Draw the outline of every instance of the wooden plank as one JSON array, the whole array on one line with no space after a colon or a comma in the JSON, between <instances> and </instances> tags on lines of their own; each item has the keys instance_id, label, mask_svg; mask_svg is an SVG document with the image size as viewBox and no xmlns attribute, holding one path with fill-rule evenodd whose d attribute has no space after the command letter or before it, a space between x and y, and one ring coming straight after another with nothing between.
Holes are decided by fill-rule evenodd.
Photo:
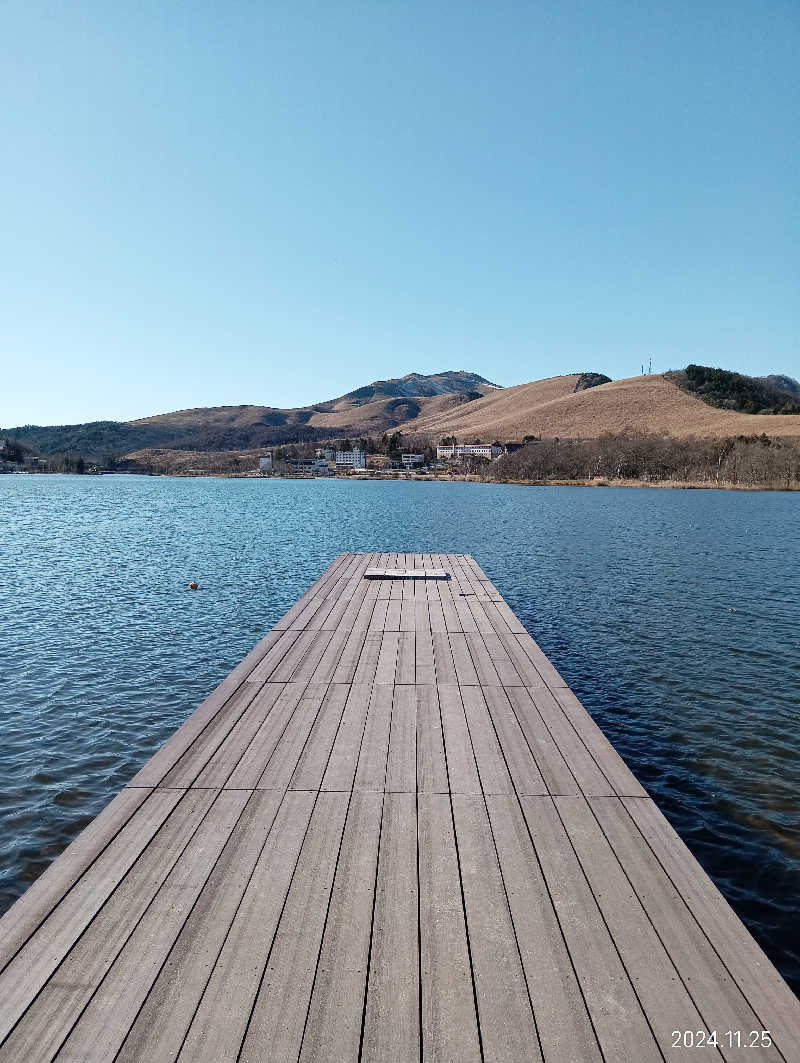
<instances>
[{"instance_id":1,"label":"wooden plank","mask_svg":"<svg viewBox=\"0 0 800 1063\"><path fill-rule=\"evenodd\" d=\"M428 685L437 683L432 634L429 620L427 627L417 628L415 635L415 671L414 680L417 684Z\"/></svg>"},{"instance_id":2,"label":"wooden plank","mask_svg":"<svg viewBox=\"0 0 800 1063\"><path fill-rule=\"evenodd\" d=\"M157 843L148 846L116 891L111 900L101 909L23 1016L0 1050L0 1059L52 1059L69 1034L76 1017L81 1014L112 966L160 888L200 826L215 797L214 792L206 790L189 794L172 813L159 834Z\"/></svg>"},{"instance_id":3,"label":"wooden plank","mask_svg":"<svg viewBox=\"0 0 800 1063\"><path fill-rule=\"evenodd\" d=\"M461 636L453 636L453 638L463 637L469 650L478 683L484 687L501 685L501 679L486 647L482 635L478 632L471 632Z\"/></svg>"},{"instance_id":4,"label":"wooden plank","mask_svg":"<svg viewBox=\"0 0 800 1063\"><path fill-rule=\"evenodd\" d=\"M255 735L228 779L226 786L230 788L241 788L252 789L256 787L300 702L308 684L286 684L269 714Z\"/></svg>"},{"instance_id":5,"label":"wooden plank","mask_svg":"<svg viewBox=\"0 0 800 1063\"><path fill-rule=\"evenodd\" d=\"M0 972L4 969L38 927L125 826L153 791L145 787L122 790L26 891L0 920Z\"/></svg>"},{"instance_id":6,"label":"wooden plank","mask_svg":"<svg viewBox=\"0 0 800 1063\"><path fill-rule=\"evenodd\" d=\"M553 795L573 795L581 792L577 782L557 743L545 725L528 689L516 687L505 690L518 722L536 762L549 793Z\"/></svg>"},{"instance_id":7,"label":"wooden plank","mask_svg":"<svg viewBox=\"0 0 800 1063\"><path fill-rule=\"evenodd\" d=\"M481 605L484 612L491 624L496 635L507 635L516 633L519 627L512 627L509 619L500 612L499 606L500 602L495 598L490 598L486 600L481 600Z\"/></svg>"},{"instance_id":8,"label":"wooden plank","mask_svg":"<svg viewBox=\"0 0 800 1063\"><path fill-rule=\"evenodd\" d=\"M415 604L412 596L405 596L401 602L401 609L400 630L406 632L415 632L416 622Z\"/></svg>"},{"instance_id":9,"label":"wooden plank","mask_svg":"<svg viewBox=\"0 0 800 1063\"><path fill-rule=\"evenodd\" d=\"M428 604L429 617L431 629L434 633L445 633L447 630L441 599L437 593L436 598L429 599Z\"/></svg>"},{"instance_id":10,"label":"wooden plank","mask_svg":"<svg viewBox=\"0 0 800 1063\"><path fill-rule=\"evenodd\" d=\"M400 631L385 631L382 637L380 650L375 673L375 684L393 684L395 680L400 633Z\"/></svg>"},{"instance_id":11,"label":"wooden plank","mask_svg":"<svg viewBox=\"0 0 800 1063\"><path fill-rule=\"evenodd\" d=\"M460 692L458 685L438 685L438 694L444 739L449 788L452 793L468 793L477 794L481 792L480 781Z\"/></svg>"},{"instance_id":12,"label":"wooden plank","mask_svg":"<svg viewBox=\"0 0 800 1063\"><path fill-rule=\"evenodd\" d=\"M145 1059L153 1063L175 1059L210 978L215 964L275 820L283 794L277 791L259 791L253 793L214 869L131 1028L117 1058L117 1063L138 1063Z\"/></svg>"},{"instance_id":13,"label":"wooden plank","mask_svg":"<svg viewBox=\"0 0 800 1063\"><path fill-rule=\"evenodd\" d=\"M346 565L350 562L354 555L350 554L340 554L325 571L319 579L310 587L275 625L275 630L283 630L291 627L293 620L304 611L310 601L324 592L325 588L334 583L338 575Z\"/></svg>"},{"instance_id":14,"label":"wooden plank","mask_svg":"<svg viewBox=\"0 0 800 1063\"><path fill-rule=\"evenodd\" d=\"M549 792L509 702L507 691L501 687L485 687L483 692L496 734L517 793L523 795L544 795Z\"/></svg>"},{"instance_id":15,"label":"wooden plank","mask_svg":"<svg viewBox=\"0 0 800 1063\"><path fill-rule=\"evenodd\" d=\"M553 689L554 697L607 779L619 796L646 797L647 793L595 722L569 688Z\"/></svg>"},{"instance_id":16,"label":"wooden plank","mask_svg":"<svg viewBox=\"0 0 800 1063\"><path fill-rule=\"evenodd\" d=\"M318 681L316 677L316 672L319 664L335 635L333 631L323 630L317 631L317 636L300 662L291 673L291 681L298 682Z\"/></svg>"},{"instance_id":17,"label":"wooden plank","mask_svg":"<svg viewBox=\"0 0 800 1063\"><path fill-rule=\"evenodd\" d=\"M484 1060L542 1060L535 1022L485 804L482 796L454 794L452 803L473 969Z\"/></svg>"},{"instance_id":18,"label":"wooden plank","mask_svg":"<svg viewBox=\"0 0 800 1063\"><path fill-rule=\"evenodd\" d=\"M460 686L478 686L480 682L465 634L458 632L449 632L449 638L457 680Z\"/></svg>"},{"instance_id":19,"label":"wooden plank","mask_svg":"<svg viewBox=\"0 0 800 1063\"><path fill-rule=\"evenodd\" d=\"M378 598L375 603L368 626L368 630L374 632L382 632L386 623L387 614L389 603L388 599L382 599Z\"/></svg>"},{"instance_id":20,"label":"wooden plank","mask_svg":"<svg viewBox=\"0 0 800 1063\"><path fill-rule=\"evenodd\" d=\"M387 793L384 798L367 992L364 1015L361 1060L365 1063L383 1063L392 1060L414 1063L420 1059L419 966L418 928L419 911L417 865L417 822L415 793Z\"/></svg>"},{"instance_id":21,"label":"wooden plank","mask_svg":"<svg viewBox=\"0 0 800 1063\"><path fill-rule=\"evenodd\" d=\"M248 704L235 724L216 748L204 742L202 752L194 746L166 777L164 785L207 787L223 786L239 762L242 756L269 715L275 703L285 688L281 683L267 684L260 688L253 688L248 698Z\"/></svg>"},{"instance_id":22,"label":"wooden plank","mask_svg":"<svg viewBox=\"0 0 800 1063\"><path fill-rule=\"evenodd\" d=\"M360 655L352 679L353 685L372 683L374 679L382 642L382 634L378 632L368 632L364 638Z\"/></svg>"},{"instance_id":23,"label":"wooden plank","mask_svg":"<svg viewBox=\"0 0 800 1063\"><path fill-rule=\"evenodd\" d=\"M414 687L409 686L394 686L390 734L385 787L387 791L416 793L417 752L416 747L416 699Z\"/></svg>"},{"instance_id":24,"label":"wooden plank","mask_svg":"<svg viewBox=\"0 0 800 1063\"><path fill-rule=\"evenodd\" d=\"M759 1018L759 1028L769 1029L775 1044L786 1060L792 1059L800 1042L800 1006L796 997L670 825L651 800L625 798L620 799L668 879L657 876L662 894L674 888L696 922L698 930L690 923L689 928L696 942L701 935L707 939ZM611 803L593 800L591 804L605 825L613 815L619 820L618 810ZM652 868L648 856L642 849L642 870ZM652 898L648 896L646 905L652 918ZM615 846L624 834L621 829L614 836ZM625 858L626 870L630 867L630 858Z\"/></svg>"},{"instance_id":25,"label":"wooden plank","mask_svg":"<svg viewBox=\"0 0 800 1063\"><path fill-rule=\"evenodd\" d=\"M263 1059L285 1060L296 1059L299 1054L328 907L350 796L344 793L320 793L318 797L270 954L239 1057L243 1063L262 1063Z\"/></svg>"},{"instance_id":26,"label":"wooden plank","mask_svg":"<svg viewBox=\"0 0 800 1063\"><path fill-rule=\"evenodd\" d=\"M291 629L300 630L319 628L323 625L325 618L329 613L337 600L347 587L350 564L348 562L337 574L335 580L330 581L322 592L309 601L305 608L293 618L290 625Z\"/></svg>"},{"instance_id":27,"label":"wooden plank","mask_svg":"<svg viewBox=\"0 0 800 1063\"><path fill-rule=\"evenodd\" d=\"M363 631L368 630L372 615L377 603L377 596L378 588L375 583L370 584L366 583L366 591L357 611L351 620L348 621L351 625L354 631Z\"/></svg>"},{"instance_id":28,"label":"wooden plank","mask_svg":"<svg viewBox=\"0 0 800 1063\"><path fill-rule=\"evenodd\" d=\"M117 886L184 795L181 791L165 790L150 794L112 841L70 890L57 906L42 922L35 933L7 965L0 977L0 1044L8 1034Z\"/></svg>"},{"instance_id":29,"label":"wooden plank","mask_svg":"<svg viewBox=\"0 0 800 1063\"><path fill-rule=\"evenodd\" d=\"M395 597L391 599L387 608L385 626L384 630L389 631L399 631L401 620L401 601L399 597Z\"/></svg>"},{"instance_id":30,"label":"wooden plank","mask_svg":"<svg viewBox=\"0 0 800 1063\"><path fill-rule=\"evenodd\" d=\"M348 629L342 628L333 633L330 641L324 651L312 674L312 679L316 682L332 683L335 672L345 650L346 645L352 634Z\"/></svg>"},{"instance_id":31,"label":"wooden plank","mask_svg":"<svg viewBox=\"0 0 800 1063\"><path fill-rule=\"evenodd\" d=\"M550 798L522 797L521 803L526 820L595 1031L606 1063L657 1063L663 1059L611 937L553 804Z\"/></svg>"},{"instance_id":32,"label":"wooden plank","mask_svg":"<svg viewBox=\"0 0 800 1063\"><path fill-rule=\"evenodd\" d=\"M484 692L478 687L461 687L461 694L483 791L487 794L514 794L514 787L486 703Z\"/></svg>"},{"instance_id":33,"label":"wooden plank","mask_svg":"<svg viewBox=\"0 0 800 1063\"><path fill-rule=\"evenodd\" d=\"M520 636L527 636L527 632L524 626L504 600L499 600L495 602L497 611L505 621L511 631Z\"/></svg>"},{"instance_id":34,"label":"wooden plank","mask_svg":"<svg viewBox=\"0 0 800 1063\"><path fill-rule=\"evenodd\" d=\"M246 682L260 686L270 678L275 669L281 664L293 645L300 639L304 632L299 629L288 629L282 633L280 639L272 646L259 663L246 678Z\"/></svg>"},{"instance_id":35,"label":"wooden plank","mask_svg":"<svg viewBox=\"0 0 800 1063\"><path fill-rule=\"evenodd\" d=\"M453 603L460 622L460 630L466 633L479 631L477 625L467 600L463 595L453 592Z\"/></svg>"},{"instance_id":36,"label":"wooden plank","mask_svg":"<svg viewBox=\"0 0 800 1063\"><path fill-rule=\"evenodd\" d=\"M584 797L560 797L555 799L556 808L641 1004L662 1054L668 1059L682 1059L687 1051L682 1044L674 1049L672 1031L717 1028L733 1029L736 1022L752 1025L755 1021L743 999L735 1000L735 1007L725 1006L732 994L719 992L718 972L695 966L688 978L681 978L681 966L686 972L685 959L679 956L674 964L648 915ZM680 926L670 926L668 943L678 955L686 944L692 950L692 941L680 936ZM699 1011L690 991L709 1008L704 1017ZM628 819L623 807L622 815Z\"/></svg>"},{"instance_id":37,"label":"wooden plank","mask_svg":"<svg viewBox=\"0 0 800 1063\"><path fill-rule=\"evenodd\" d=\"M449 585L443 583L439 585L439 590L442 608L447 632L459 632L462 630L461 625L461 618L455 607L453 595Z\"/></svg>"},{"instance_id":38,"label":"wooden plank","mask_svg":"<svg viewBox=\"0 0 800 1063\"><path fill-rule=\"evenodd\" d=\"M524 685L524 681L502 642L494 632L490 633L480 632L483 643L502 684L507 687Z\"/></svg>"},{"instance_id":39,"label":"wooden plank","mask_svg":"<svg viewBox=\"0 0 800 1063\"><path fill-rule=\"evenodd\" d=\"M442 727L436 686L414 686L416 705L417 774L416 788L419 793L448 793L448 778L445 760Z\"/></svg>"},{"instance_id":40,"label":"wooden plank","mask_svg":"<svg viewBox=\"0 0 800 1063\"><path fill-rule=\"evenodd\" d=\"M229 930L178 1056L182 1063L194 1063L198 1060L235 1060L242 1045L251 1011L262 981L262 977L316 799L316 794L298 791L286 793L268 838Z\"/></svg>"},{"instance_id":41,"label":"wooden plank","mask_svg":"<svg viewBox=\"0 0 800 1063\"><path fill-rule=\"evenodd\" d=\"M255 787L259 789L287 789L322 706L326 690L323 684L309 684L291 717L266 766Z\"/></svg>"},{"instance_id":42,"label":"wooden plank","mask_svg":"<svg viewBox=\"0 0 800 1063\"><path fill-rule=\"evenodd\" d=\"M350 633L329 680L335 683L352 683L364 645L365 634L362 629L354 628ZM322 678L329 678L319 673Z\"/></svg>"},{"instance_id":43,"label":"wooden plank","mask_svg":"<svg viewBox=\"0 0 800 1063\"><path fill-rule=\"evenodd\" d=\"M419 796L419 883L420 953L422 984L422 1045L424 1060L481 1061L481 1054L474 1000L472 975L450 801L447 795L425 794Z\"/></svg>"},{"instance_id":44,"label":"wooden plank","mask_svg":"<svg viewBox=\"0 0 800 1063\"><path fill-rule=\"evenodd\" d=\"M322 790L348 791L352 789L364 731L367 713L370 702L371 686L367 684L354 684L350 689L346 704L327 765L321 786Z\"/></svg>"},{"instance_id":45,"label":"wooden plank","mask_svg":"<svg viewBox=\"0 0 800 1063\"><path fill-rule=\"evenodd\" d=\"M437 684L457 684L458 679L449 638L447 633L432 633L432 638L436 679Z\"/></svg>"},{"instance_id":46,"label":"wooden plank","mask_svg":"<svg viewBox=\"0 0 800 1063\"><path fill-rule=\"evenodd\" d=\"M470 583L468 577L465 573L458 555L448 555L448 562L452 575L454 596L461 596L473 593L473 588Z\"/></svg>"},{"instance_id":47,"label":"wooden plank","mask_svg":"<svg viewBox=\"0 0 800 1063\"><path fill-rule=\"evenodd\" d=\"M338 617L351 599L359 581L358 577L351 574L352 569L347 571L339 579L336 584L326 596L323 605L318 609L303 622L303 626L309 630L331 630L331 616ZM299 620L292 626L301 626Z\"/></svg>"},{"instance_id":48,"label":"wooden plank","mask_svg":"<svg viewBox=\"0 0 800 1063\"><path fill-rule=\"evenodd\" d=\"M417 633L412 631L401 631L399 635L397 666L395 677L395 684L414 684L416 680Z\"/></svg>"},{"instance_id":49,"label":"wooden plank","mask_svg":"<svg viewBox=\"0 0 800 1063\"><path fill-rule=\"evenodd\" d=\"M57 1056L66 1063L101 1063L114 1057L121 1046L162 965L233 830L250 795L244 792L225 791L220 794L202 824L177 862L65 1042Z\"/></svg>"},{"instance_id":50,"label":"wooden plank","mask_svg":"<svg viewBox=\"0 0 800 1063\"><path fill-rule=\"evenodd\" d=\"M385 785L392 709L393 687L375 684L372 688L353 789L360 791L376 791L383 792Z\"/></svg>"},{"instance_id":51,"label":"wooden plank","mask_svg":"<svg viewBox=\"0 0 800 1063\"><path fill-rule=\"evenodd\" d=\"M366 595L368 584L360 578L352 577L348 582L346 588L336 600L331 610L321 621L321 629L336 633L343 629L349 632L349 625L344 616L356 613Z\"/></svg>"},{"instance_id":52,"label":"wooden plank","mask_svg":"<svg viewBox=\"0 0 800 1063\"><path fill-rule=\"evenodd\" d=\"M374 587L360 577L350 598L342 597L325 620L324 627L336 630L342 629L349 632L356 624L357 619L364 608L370 613L375 604ZM373 603L373 606L365 607L363 603L368 600Z\"/></svg>"},{"instance_id":53,"label":"wooden plank","mask_svg":"<svg viewBox=\"0 0 800 1063\"><path fill-rule=\"evenodd\" d=\"M508 654L517 672L524 684L536 688L543 686L544 682L541 676L514 634L501 628L496 628L497 637L502 647Z\"/></svg>"},{"instance_id":54,"label":"wooden plank","mask_svg":"<svg viewBox=\"0 0 800 1063\"><path fill-rule=\"evenodd\" d=\"M482 602L474 595L464 598L475 621L478 631L483 635L491 635L495 634L493 626L485 610Z\"/></svg>"},{"instance_id":55,"label":"wooden plank","mask_svg":"<svg viewBox=\"0 0 800 1063\"><path fill-rule=\"evenodd\" d=\"M483 594L492 601L502 601L502 597L495 586L483 570L477 563L473 557L464 555L463 562L470 572L473 578L478 580Z\"/></svg>"},{"instance_id":56,"label":"wooden plank","mask_svg":"<svg viewBox=\"0 0 800 1063\"><path fill-rule=\"evenodd\" d=\"M160 786L184 788L189 787L245 713L247 709L261 689L258 685L243 684L216 715L160 782Z\"/></svg>"},{"instance_id":57,"label":"wooden plank","mask_svg":"<svg viewBox=\"0 0 800 1063\"><path fill-rule=\"evenodd\" d=\"M568 685L531 637L527 634L517 634L515 639L534 665L546 685L554 689Z\"/></svg>"},{"instance_id":58,"label":"wooden plank","mask_svg":"<svg viewBox=\"0 0 800 1063\"><path fill-rule=\"evenodd\" d=\"M544 723L568 764L571 772L575 778L582 793L588 796L615 796L616 792L567 718L552 692L542 685L539 689L528 688L530 696Z\"/></svg>"},{"instance_id":59,"label":"wooden plank","mask_svg":"<svg viewBox=\"0 0 800 1063\"><path fill-rule=\"evenodd\" d=\"M390 598L391 587L392 581L391 577L380 579L376 597L380 600L384 599L387 600Z\"/></svg>"},{"instance_id":60,"label":"wooden plank","mask_svg":"<svg viewBox=\"0 0 800 1063\"><path fill-rule=\"evenodd\" d=\"M537 1025L542 1050L546 1063L601 1063L601 1053L566 944L517 799L489 794L486 802L528 989Z\"/></svg>"},{"instance_id":61,"label":"wooden plank","mask_svg":"<svg viewBox=\"0 0 800 1063\"><path fill-rule=\"evenodd\" d=\"M286 637L285 633L272 631L248 656L205 700L187 720L133 778L128 786L158 786L164 777L192 745L222 709L245 680L250 678L252 671L281 638Z\"/></svg>"},{"instance_id":62,"label":"wooden plank","mask_svg":"<svg viewBox=\"0 0 800 1063\"><path fill-rule=\"evenodd\" d=\"M349 690L347 685L333 685L325 692L316 719L301 753L289 783L290 789L318 790L321 786L344 710Z\"/></svg>"},{"instance_id":63,"label":"wooden plank","mask_svg":"<svg viewBox=\"0 0 800 1063\"><path fill-rule=\"evenodd\" d=\"M349 1063L358 1059L369 956L383 794L373 793L354 793L350 803L317 967L300 1056L302 1063Z\"/></svg>"}]
</instances>

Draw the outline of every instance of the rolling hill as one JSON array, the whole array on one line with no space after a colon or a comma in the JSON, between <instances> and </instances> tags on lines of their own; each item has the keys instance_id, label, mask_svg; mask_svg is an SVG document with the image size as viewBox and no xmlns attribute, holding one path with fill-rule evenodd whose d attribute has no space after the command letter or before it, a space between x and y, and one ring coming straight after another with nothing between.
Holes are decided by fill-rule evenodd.
<instances>
[{"instance_id":1,"label":"rolling hill","mask_svg":"<svg viewBox=\"0 0 800 1063\"><path fill-rule=\"evenodd\" d=\"M527 435L567 438L594 438L609 434L642 433L677 437L723 437L766 433L770 436L800 437L800 414L749 414L713 407L699 397L683 390L664 374L655 374L608 382L585 390L575 390L578 376L556 377L504 389L456 409L421 417L415 423L415 431L432 438L456 435L462 442L477 438L484 440L518 440Z\"/></svg>"},{"instance_id":2,"label":"rolling hill","mask_svg":"<svg viewBox=\"0 0 800 1063\"><path fill-rule=\"evenodd\" d=\"M97 462L154 449L204 453L255 449L288 443L313 441L350 436L355 438L392 431L423 415L434 416L502 389L477 374L461 371L450 371L426 376L414 373L400 378L377 381L332 400L303 407L287 409L258 405L248 405L187 409L125 422L102 421L81 425L49 426L24 426L0 431L0 435L10 435L43 456L77 454Z\"/></svg>"},{"instance_id":3,"label":"rolling hill","mask_svg":"<svg viewBox=\"0 0 800 1063\"><path fill-rule=\"evenodd\" d=\"M155 467L175 471L219 471L252 467L259 450L284 444L376 436L401 429L407 439L434 444L453 435L461 442L522 440L527 436L574 439L641 434L687 439L761 435L800 438L800 413L770 413L779 399L784 410L793 409L797 382L788 377L747 378L723 371L690 366L678 373L642 376L613 381L595 372L559 376L501 389L479 375L460 371L425 376L418 374L373 383L326 402L290 409L249 405L180 410L124 423L102 422L76 426L26 427L5 432L44 456L81 455L92 462L124 457L131 467ZM730 408L730 404L768 403L759 414ZM692 381L703 382L692 391Z\"/></svg>"}]
</instances>

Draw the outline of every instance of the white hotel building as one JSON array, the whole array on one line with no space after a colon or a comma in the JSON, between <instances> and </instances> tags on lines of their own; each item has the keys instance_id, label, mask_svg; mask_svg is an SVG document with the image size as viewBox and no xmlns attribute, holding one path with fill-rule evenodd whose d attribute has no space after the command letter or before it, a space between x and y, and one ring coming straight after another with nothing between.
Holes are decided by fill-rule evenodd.
<instances>
[{"instance_id":1,"label":"white hotel building","mask_svg":"<svg viewBox=\"0 0 800 1063\"><path fill-rule=\"evenodd\" d=\"M503 452L502 446L486 444L473 444L471 445L453 445L437 446L437 461L458 461L466 457L480 457L495 461Z\"/></svg>"},{"instance_id":2,"label":"white hotel building","mask_svg":"<svg viewBox=\"0 0 800 1063\"><path fill-rule=\"evenodd\" d=\"M335 462L337 467L347 467L357 469L366 469L366 456L364 450L353 449L346 451L336 451Z\"/></svg>"}]
</instances>

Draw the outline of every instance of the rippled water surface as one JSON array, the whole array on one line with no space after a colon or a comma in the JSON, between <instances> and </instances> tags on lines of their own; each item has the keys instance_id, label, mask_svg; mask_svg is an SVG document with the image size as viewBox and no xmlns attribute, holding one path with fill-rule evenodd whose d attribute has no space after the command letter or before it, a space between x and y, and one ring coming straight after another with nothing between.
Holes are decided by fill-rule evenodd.
<instances>
[{"instance_id":1,"label":"rippled water surface","mask_svg":"<svg viewBox=\"0 0 800 1063\"><path fill-rule=\"evenodd\" d=\"M341 551L467 552L473 554L606 732L795 989L800 989L800 667L800 495L494 486L478 484L32 476L0 476L0 654L2 705L0 756L0 912L12 903ZM186 591L192 577L202 585L198 593Z\"/></svg>"}]
</instances>

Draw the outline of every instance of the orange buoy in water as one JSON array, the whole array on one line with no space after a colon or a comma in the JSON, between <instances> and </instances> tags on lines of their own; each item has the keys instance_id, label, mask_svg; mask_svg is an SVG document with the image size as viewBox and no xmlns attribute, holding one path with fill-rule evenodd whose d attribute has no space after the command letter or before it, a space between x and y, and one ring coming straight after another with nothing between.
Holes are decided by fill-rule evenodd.
<instances>
[{"instance_id":1,"label":"orange buoy in water","mask_svg":"<svg viewBox=\"0 0 800 1063\"><path fill-rule=\"evenodd\" d=\"M198 588L198 583L194 581L191 581L188 585L189 589L193 590L197 590Z\"/></svg>"}]
</instances>

